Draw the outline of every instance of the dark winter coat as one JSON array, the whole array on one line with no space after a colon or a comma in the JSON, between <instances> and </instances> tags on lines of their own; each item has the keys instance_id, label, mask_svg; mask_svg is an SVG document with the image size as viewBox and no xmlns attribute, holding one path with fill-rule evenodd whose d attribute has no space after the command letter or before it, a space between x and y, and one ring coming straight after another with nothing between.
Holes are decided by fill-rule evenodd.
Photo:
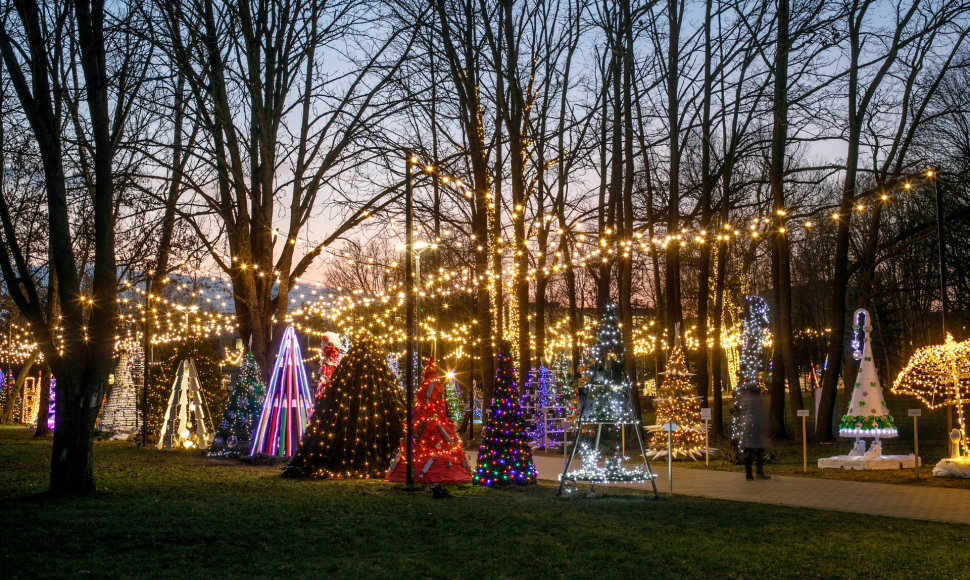
<instances>
[{"instance_id":1,"label":"dark winter coat","mask_svg":"<svg viewBox=\"0 0 970 580\"><path fill-rule=\"evenodd\" d=\"M740 407L745 426L740 442L741 448L766 448L769 442L764 405L759 391L744 390Z\"/></svg>"}]
</instances>

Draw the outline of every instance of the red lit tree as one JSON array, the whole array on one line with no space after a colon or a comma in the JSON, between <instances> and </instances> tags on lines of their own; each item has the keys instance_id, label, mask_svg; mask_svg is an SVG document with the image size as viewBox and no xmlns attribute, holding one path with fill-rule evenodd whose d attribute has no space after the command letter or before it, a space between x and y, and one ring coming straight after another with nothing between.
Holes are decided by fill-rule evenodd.
<instances>
[{"instance_id":1,"label":"red lit tree","mask_svg":"<svg viewBox=\"0 0 970 580\"><path fill-rule=\"evenodd\" d=\"M486 486L536 483L537 474L528 440L527 423L522 413L512 360L508 347L504 346L499 354L492 402L489 415L482 434L482 441L479 449L477 465L473 478L473 483Z\"/></svg>"},{"instance_id":2,"label":"red lit tree","mask_svg":"<svg viewBox=\"0 0 970 580\"><path fill-rule=\"evenodd\" d=\"M469 483L472 477L457 429L449 417L446 396L440 381L434 357L429 357L424 373L421 385L415 395L414 424L413 467L415 481L426 483ZM403 440L388 472L386 481L405 482L407 474L406 453L406 441Z\"/></svg>"}]
</instances>

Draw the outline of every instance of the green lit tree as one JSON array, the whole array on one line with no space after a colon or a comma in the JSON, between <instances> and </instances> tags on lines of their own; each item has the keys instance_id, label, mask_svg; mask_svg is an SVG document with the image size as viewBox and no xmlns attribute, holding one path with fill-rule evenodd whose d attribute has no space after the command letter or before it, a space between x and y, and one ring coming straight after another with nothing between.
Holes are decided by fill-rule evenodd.
<instances>
[{"instance_id":1,"label":"green lit tree","mask_svg":"<svg viewBox=\"0 0 970 580\"><path fill-rule=\"evenodd\" d=\"M208 453L210 455L223 456L249 455L253 431L258 421L265 394L265 388L262 382L260 370L254 356L248 351L244 358L240 372Z\"/></svg>"}]
</instances>

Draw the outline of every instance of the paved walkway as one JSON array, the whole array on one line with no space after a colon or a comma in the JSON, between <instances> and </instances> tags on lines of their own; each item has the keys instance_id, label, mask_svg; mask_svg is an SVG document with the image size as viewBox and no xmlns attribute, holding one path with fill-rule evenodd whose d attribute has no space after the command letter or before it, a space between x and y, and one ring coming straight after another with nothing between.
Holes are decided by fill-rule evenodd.
<instances>
[{"instance_id":1,"label":"paved walkway","mask_svg":"<svg viewBox=\"0 0 970 580\"><path fill-rule=\"evenodd\" d=\"M746 481L742 473L673 467L673 494L737 501L784 505L912 519L970 524L970 489L937 488L799 477L772 476L771 480ZM557 481L563 467L563 457L538 455L534 457L540 479ZM657 486L661 496L667 495L668 488L666 461L651 461L651 466L658 475ZM650 483L628 485L632 487L650 489ZM477 454L470 452L470 457L473 461Z\"/></svg>"}]
</instances>

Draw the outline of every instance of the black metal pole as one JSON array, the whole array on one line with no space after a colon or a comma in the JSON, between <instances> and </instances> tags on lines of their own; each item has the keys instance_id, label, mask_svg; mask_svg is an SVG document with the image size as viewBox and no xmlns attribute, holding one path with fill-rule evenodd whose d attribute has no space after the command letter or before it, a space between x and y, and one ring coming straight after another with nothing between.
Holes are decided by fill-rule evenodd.
<instances>
[{"instance_id":1,"label":"black metal pole","mask_svg":"<svg viewBox=\"0 0 970 580\"><path fill-rule=\"evenodd\" d=\"M413 485L413 439L412 435L414 396L414 328L416 304L414 289L413 254L413 202L411 168L411 156L410 151L405 151L406 170L405 177L405 228L406 232L405 249L405 273L406 319L406 427L405 431L406 443L406 482L408 486Z\"/></svg>"},{"instance_id":2,"label":"black metal pole","mask_svg":"<svg viewBox=\"0 0 970 580\"><path fill-rule=\"evenodd\" d=\"M142 409L142 446L147 445L147 416L148 400L147 400L149 376L150 352L150 324L151 310L150 306L151 300L151 273L146 279L146 305L144 322L143 343L143 368Z\"/></svg>"},{"instance_id":3,"label":"black metal pole","mask_svg":"<svg viewBox=\"0 0 970 580\"><path fill-rule=\"evenodd\" d=\"M945 226L942 195L939 186L939 173L934 171L931 177L935 189L937 221L938 253L939 276L941 296L941 325L943 332L943 336L942 340L945 344L946 338L946 320L948 312L947 305L947 288L945 258L945 241L944 228Z\"/></svg>"}]
</instances>

